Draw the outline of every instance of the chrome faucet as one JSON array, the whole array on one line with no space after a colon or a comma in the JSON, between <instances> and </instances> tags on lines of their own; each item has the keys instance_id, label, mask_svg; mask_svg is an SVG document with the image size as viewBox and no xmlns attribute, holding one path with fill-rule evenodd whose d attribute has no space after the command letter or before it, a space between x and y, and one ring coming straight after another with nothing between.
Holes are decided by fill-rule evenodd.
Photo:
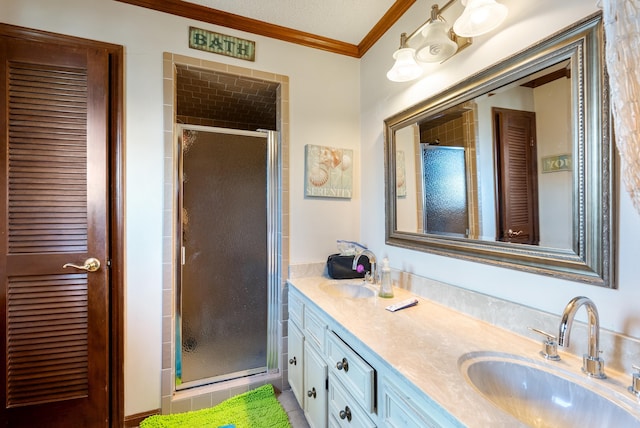
<instances>
[{"instance_id":1,"label":"chrome faucet","mask_svg":"<svg viewBox=\"0 0 640 428\"><path fill-rule=\"evenodd\" d=\"M588 317L588 353L583 355L583 364L582 371L589 376L602 379L606 377L604 370L604 361L599 355L599 318L596 306L591 299L583 296L579 296L572 299L567 305L564 310L559 328L558 345L565 347L569 347L570 336L570 332L575 315L578 309L584 305L587 311Z\"/></svg>"},{"instance_id":2,"label":"chrome faucet","mask_svg":"<svg viewBox=\"0 0 640 428\"><path fill-rule=\"evenodd\" d=\"M369 282L374 284L377 283L377 273L376 266L377 262L375 254L371 250L365 249L356 254L353 261L352 268L353 270L357 270L359 258L364 255L368 257L371 268L369 273L368 271L364 278Z\"/></svg>"}]
</instances>

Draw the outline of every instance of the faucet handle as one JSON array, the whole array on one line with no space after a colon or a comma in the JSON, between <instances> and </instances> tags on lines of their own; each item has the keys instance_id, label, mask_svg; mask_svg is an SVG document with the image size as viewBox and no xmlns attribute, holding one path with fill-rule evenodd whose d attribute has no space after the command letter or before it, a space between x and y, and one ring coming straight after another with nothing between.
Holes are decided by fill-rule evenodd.
<instances>
[{"instance_id":1,"label":"faucet handle","mask_svg":"<svg viewBox=\"0 0 640 428\"><path fill-rule=\"evenodd\" d=\"M633 394L640 398L640 367L636 365L632 365L632 367L636 372L632 374L632 382L631 386L628 387L628 390Z\"/></svg>"},{"instance_id":2,"label":"faucet handle","mask_svg":"<svg viewBox=\"0 0 640 428\"><path fill-rule=\"evenodd\" d=\"M545 337L542 343L543 347L540 353L544 358L549 360L556 361L560 360L560 356L558 355L557 348L558 344L557 337L553 335L538 329L532 327L528 327L528 329Z\"/></svg>"}]
</instances>

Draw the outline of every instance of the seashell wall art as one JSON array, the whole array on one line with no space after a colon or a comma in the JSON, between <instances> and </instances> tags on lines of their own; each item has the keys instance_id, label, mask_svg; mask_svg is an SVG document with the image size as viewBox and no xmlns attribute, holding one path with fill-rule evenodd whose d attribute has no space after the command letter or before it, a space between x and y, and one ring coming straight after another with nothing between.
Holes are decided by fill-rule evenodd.
<instances>
[{"instance_id":1,"label":"seashell wall art","mask_svg":"<svg viewBox=\"0 0 640 428\"><path fill-rule=\"evenodd\" d=\"M351 198L353 189L353 150L314 145L305 145L305 196L318 197L345 198Z\"/></svg>"}]
</instances>

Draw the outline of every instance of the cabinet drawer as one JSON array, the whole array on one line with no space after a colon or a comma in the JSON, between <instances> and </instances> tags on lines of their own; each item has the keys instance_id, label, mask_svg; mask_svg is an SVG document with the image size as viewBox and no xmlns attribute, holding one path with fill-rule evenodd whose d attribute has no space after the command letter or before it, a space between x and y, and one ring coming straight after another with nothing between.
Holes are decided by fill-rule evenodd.
<instances>
[{"instance_id":1,"label":"cabinet drawer","mask_svg":"<svg viewBox=\"0 0 640 428\"><path fill-rule=\"evenodd\" d=\"M376 426L364 410L363 411L353 396L346 392L341 383L337 380L335 375L332 372L329 376L329 388L328 392L330 421L332 426L356 428L362 427L365 428L373 428Z\"/></svg>"},{"instance_id":2,"label":"cabinet drawer","mask_svg":"<svg viewBox=\"0 0 640 428\"><path fill-rule=\"evenodd\" d=\"M375 370L333 332L329 332L327 342L327 355L329 366L329 370L337 379L343 383L345 387L365 411L373 413L375 409L375 401L374 384Z\"/></svg>"},{"instance_id":3,"label":"cabinet drawer","mask_svg":"<svg viewBox=\"0 0 640 428\"><path fill-rule=\"evenodd\" d=\"M288 302L289 320L293 321L301 328L303 328L303 320L304 304L299 295L295 292L291 292L291 288L289 288Z\"/></svg>"},{"instance_id":4,"label":"cabinet drawer","mask_svg":"<svg viewBox=\"0 0 640 428\"><path fill-rule=\"evenodd\" d=\"M308 307L307 305L304 312L304 331L306 340L310 341L322 352L324 352L325 346L325 335L327 327L327 322Z\"/></svg>"},{"instance_id":5,"label":"cabinet drawer","mask_svg":"<svg viewBox=\"0 0 640 428\"><path fill-rule=\"evenodd\" d=\"M427 415L419 408L417 403L404 393L397 387L391 383L388 379L384 378L381 383L381 402L379 407L381 408L381 416L385 426L396 428L435 428L441 426Z\"/></svg>"}]
</instances>

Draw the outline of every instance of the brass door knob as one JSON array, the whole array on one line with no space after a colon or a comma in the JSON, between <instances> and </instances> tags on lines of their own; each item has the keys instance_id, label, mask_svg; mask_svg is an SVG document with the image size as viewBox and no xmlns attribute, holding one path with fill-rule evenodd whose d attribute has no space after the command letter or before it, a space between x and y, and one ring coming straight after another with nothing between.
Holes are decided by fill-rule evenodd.
<instances>
[{"instance_id":1,"label":"brass door knob","mask_svg":"<svg viewBox=\"0 0 640 428\"><path fill-rule=\"evenodd\" d=\"M63 265L63 268L71 267L79 270L83 270L89 272L93 272L97 271L100 267L100 261L97 259L92 257L85 260L83 267L72 263L67 263Z\"/></svg>"}]
</instances>

